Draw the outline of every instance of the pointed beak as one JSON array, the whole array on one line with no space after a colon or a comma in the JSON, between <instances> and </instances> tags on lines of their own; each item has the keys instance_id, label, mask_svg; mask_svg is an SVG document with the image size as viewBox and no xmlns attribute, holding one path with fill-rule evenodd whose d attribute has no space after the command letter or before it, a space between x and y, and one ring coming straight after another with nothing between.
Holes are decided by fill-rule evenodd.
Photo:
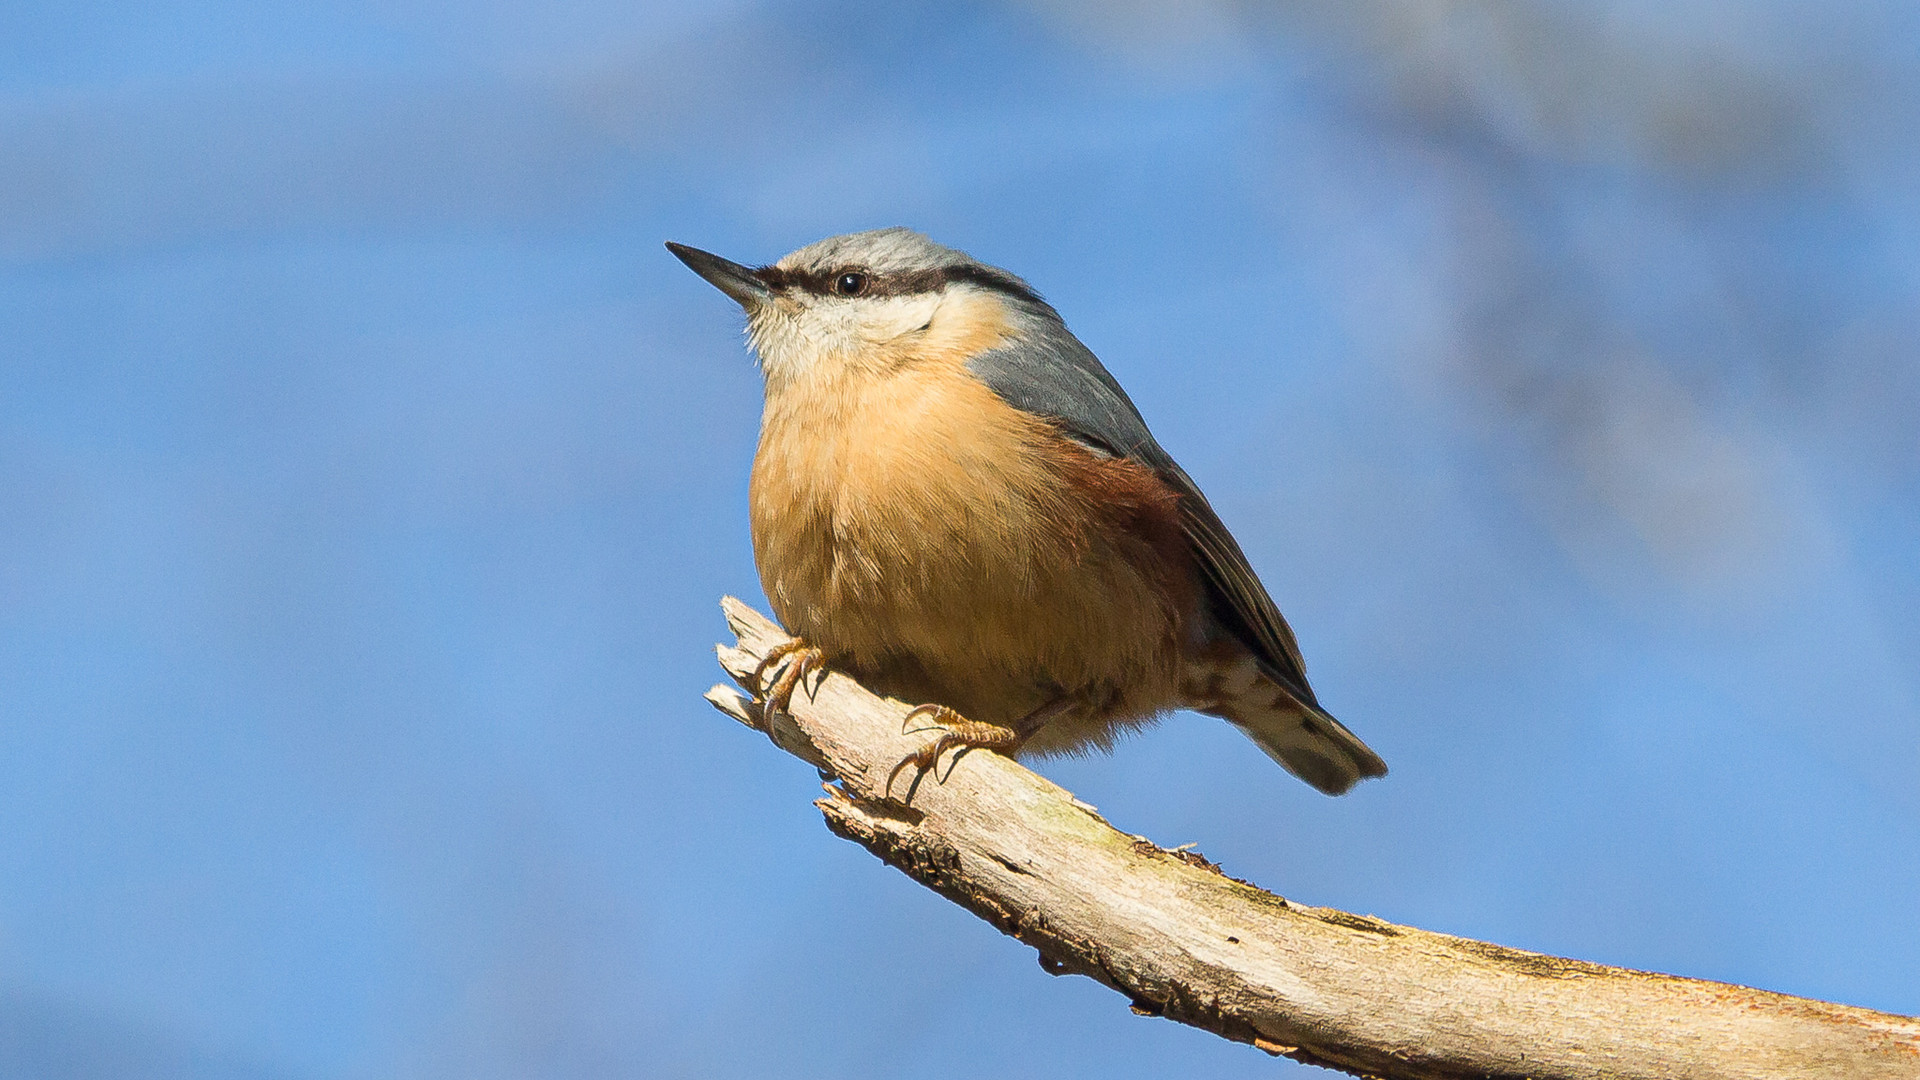
<instances>
[{"instance_id":1,"label":"pointed beak","mask_svg":"<svg viewBox=\"0 0 1920 1080\"><path fill-rule=\"evenodd\" d=\"M750 268L702 250L668 241L665 246L688 267L750 312L760 305L772 299L773 293L753 272Z\"/></svg>"}]
</instances>

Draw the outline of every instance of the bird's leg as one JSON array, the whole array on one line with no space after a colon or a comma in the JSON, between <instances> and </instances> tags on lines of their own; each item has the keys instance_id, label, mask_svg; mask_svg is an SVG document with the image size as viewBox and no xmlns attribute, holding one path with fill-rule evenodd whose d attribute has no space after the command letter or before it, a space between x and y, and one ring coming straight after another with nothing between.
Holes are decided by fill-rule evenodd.
<instances>
[{"instance_id":1,"label":"bird's leg","mask_svg":"<svg viewBox=\"0 0 1920 1080\"><path fill-rule=\"evenodd\" d=\"M890 791L894 780L911 764L921 775L935 767L940 754L953 747L1010 750L1019 744L1021 736L1014 728L969 720L953 709L940 705L921 705L909 712L903 722L903 729L915 719L922 716L930 717L942 733L920 749L900 760L889 773L886 790Z\"/></svg>"},{"instance_id":2,"label":"bird's leg","mask_svg":"<svg viewBox=\"0 0 1920 1080\"><path fill-rule=\"evenodd\" d=\"M821 650L796 637L772 647L756 668L751 679L753 685L765 687L765 677L769 671L785 662L772 685L764 690L764 708L789 713L790 700L795 689L802 684L806 676L817 670L824 664L825 656Z\"/></svg>"},{"instance_id":3,"label":"bird's leg","mask_svg":"<svg viewBox=\"0 0 1920 1080\"><path fill-rule=\"evenodd\" d=\"M922 716L930 717L941 732L937 737L917 751L901 759L889 773L885 790L890 791L894 780L911 764L921 775L934 768L941 753L957 747L962 753L970 749L985 749L1010 753L1042 727L1073 706L1074 699L1062 696L1034 709L1010 726L970 720L947 706L929 704L916 707L903 719L903 731L915 719Z\"/></svg>"}]
</instances>

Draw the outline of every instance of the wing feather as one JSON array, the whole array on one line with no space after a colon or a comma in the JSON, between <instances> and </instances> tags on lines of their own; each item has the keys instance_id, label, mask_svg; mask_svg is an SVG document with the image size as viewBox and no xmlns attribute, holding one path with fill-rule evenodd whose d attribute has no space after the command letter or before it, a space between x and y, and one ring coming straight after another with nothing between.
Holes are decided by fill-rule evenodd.
<instances>
[{"instance_id":1,"label":"wing feather","mask_svg":"<svg viewBox=\"0 0 1920 1080\"><path fill-rule=\"evenodd\" d=\"M1243 551L1191 478L1169 458L1160 473L1181 493L1182 526L1215 605L1213 614L1238 638L1252 650L1270 676L1304 705L1318 710L1318 702L1308 683L1296 637L1252 568Z\"/></svg>"},{"instance_id":2,"label":"wing feather","mask_svg":"<svg viewBox=\"0 0 1920 1080\"><path fill-rule=\"evenodd\" d=\"M967 363L971 371L1012 406L1057 423L1064 433L1087 446L1146 464L1179 493L1183 534L1201 576L1208 614L1219 631L1243 646L1271 691L1248 687L1242 698L1206 710L1232 720L1286 768L1326 793L1339 794L1363 777L1385 775L1386 765L1374 752L1320 706L1307 681L1296 638L1234 538L1191 478L1153 438L1138 410L1105 366L1068 331L1053 309L1029 293L1014 300L1022 333L1010 344L978 354Z\"/></svg>"},{"instance_id":3,"label":"wing feather","mask_svg":"<svg viewBox=\"0 0 1920 1080\"><path fill-rule=\"evenodd\" d=\"M1097 357L1069 332L1050 307L1032 305L1023 335L1013 343L976 355L967 366L1010 405L1057 422L1071 437L1148 465L1180 493L1183 530L1207 588L1211 611L1226 630L1247 644L1275 680L1307 706L1318 709L1293 634L1237 543L1192 479L1154 439L1135 405Z\"/></svg>"}]
</instances>

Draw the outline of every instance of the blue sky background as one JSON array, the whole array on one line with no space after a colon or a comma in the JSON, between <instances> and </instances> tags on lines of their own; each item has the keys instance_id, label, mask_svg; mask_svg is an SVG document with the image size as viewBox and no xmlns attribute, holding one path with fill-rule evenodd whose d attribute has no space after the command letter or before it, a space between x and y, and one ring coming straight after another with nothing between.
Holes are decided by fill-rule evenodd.
<instances>
[{"instance_id":1,"label":"blue sky background","mask_svg":"<svg viewBox=\"0 0 1920 1080\"><path fill-rule=\"evenodd\" d=\"M812 771L706 707L722 592L757 598L743 497L760 401L733 307L660 248L670 238L756 263L833 232L905 223L1030 278L1113 370L1237 533L1299 632L1321 698L1391 762L1392 776L1333 801L1290 779L1222 723L1180 715L1104 757L1041 766L1124 828L1204 852L1283 895L1528 948L1920 1014L1920 19L1907 4L1030 3L67 3L0 4L0 1074L32 1080L678 1077L1324 1075L1128 1010L1092 982L1043 976L1030 953L820 827Z\"/></svg>"}]
</instances>

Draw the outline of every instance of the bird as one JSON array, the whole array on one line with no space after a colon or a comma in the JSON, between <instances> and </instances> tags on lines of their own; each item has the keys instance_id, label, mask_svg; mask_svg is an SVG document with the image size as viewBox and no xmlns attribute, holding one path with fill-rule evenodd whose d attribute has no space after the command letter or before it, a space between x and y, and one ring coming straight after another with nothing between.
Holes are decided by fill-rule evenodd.
<instances>
[{"instance_id":1,"label":"bird","mask_svg":"<svg viewBox=\"0 0 1920 1080\"><path fill-rule=\"evenodd\" d=\"M792 639L772 650L754 677L770 708L788 709L794 688L819 669L843 671L873 690L910 703L932 737L893 770L917 767L915 783L949 750L981 749L1027 758L1111 749L1116 737L1182 707L1229 721L1290 773L1328 795L1387 772L1382 759L1318 703L1293 633L1233 536L1191 478L1159 444L1117 380L1026 280L903 227L833 235L757 268L670 241L670 253L744 309L748 341L764 376L764 413L749 482L750 535L763 591Z\"/></svg>"}]
</instances>

